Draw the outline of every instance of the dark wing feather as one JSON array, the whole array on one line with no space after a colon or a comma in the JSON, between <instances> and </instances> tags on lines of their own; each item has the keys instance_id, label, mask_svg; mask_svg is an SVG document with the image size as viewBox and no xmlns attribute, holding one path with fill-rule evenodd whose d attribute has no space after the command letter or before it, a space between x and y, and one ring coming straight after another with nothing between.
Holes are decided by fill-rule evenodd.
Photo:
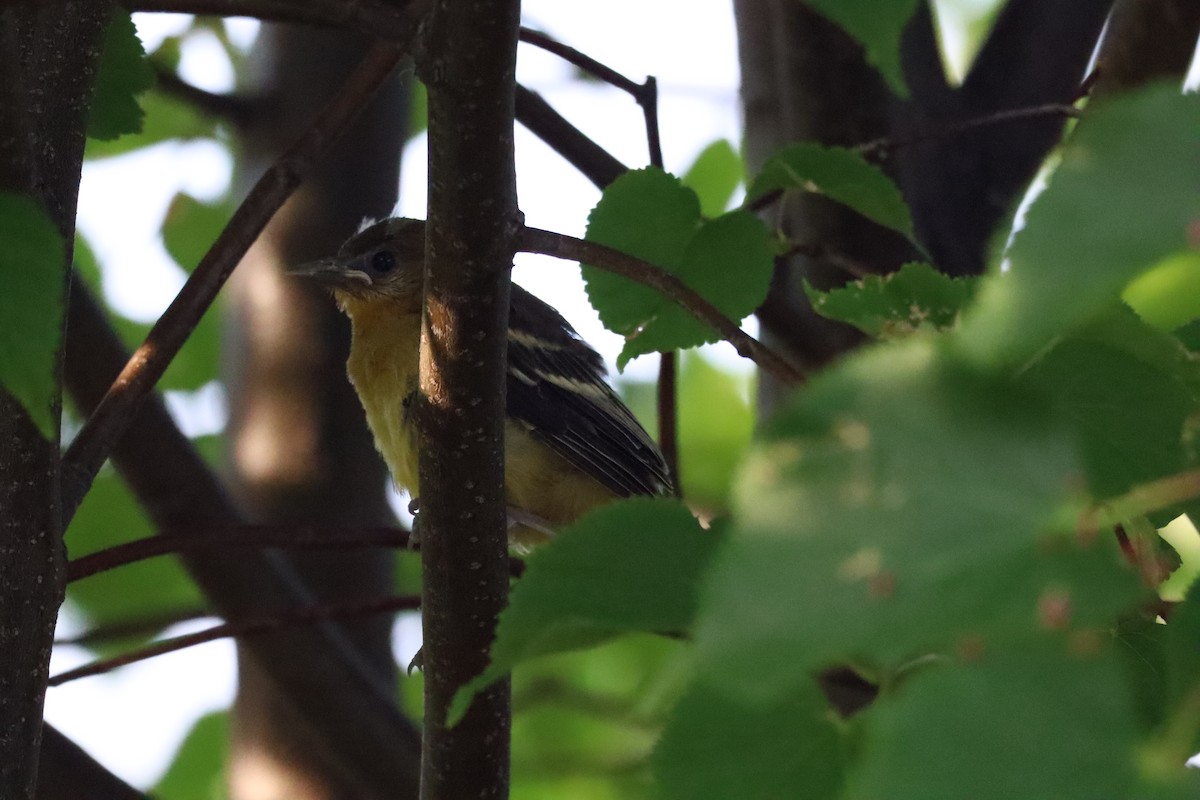
<instances>
[{"instance_id":1,"label":"dark wing feather","mask_svg":"<svg viewBox=\"0 0 1200 800\"><path fill-rule=\"evenodd\" d=\"M507 391L509 416L525 425L532 435L619 496L666 494L671 485L664 460L656 445L606 381L606 369L602 358L580 339L572 327L557 311L518 286L513 284L509 326Z\"/></svg>"}]
</instances>

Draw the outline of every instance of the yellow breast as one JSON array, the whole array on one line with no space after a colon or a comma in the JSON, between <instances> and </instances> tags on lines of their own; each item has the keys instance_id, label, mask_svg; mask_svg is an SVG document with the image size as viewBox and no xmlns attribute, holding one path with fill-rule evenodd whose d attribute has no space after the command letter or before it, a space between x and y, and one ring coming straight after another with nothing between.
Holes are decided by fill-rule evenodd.
<instances>
[{"instance_id":1,"label":"yellow breast","mask_svg":"<svg viewBox=\"0 0 1200 800\"><path fill-rule=\"evenodd\" d=\"M347 365L348 376L360 399L377 448L387 463L397 485L416 497L419 493L417 481L417 452L411 412L406 401L413 396L417 386L420 313L399 313L387 303L345 300L342 305L351 319L353 332L351 350Z\"/></svg>"}]
</instances>

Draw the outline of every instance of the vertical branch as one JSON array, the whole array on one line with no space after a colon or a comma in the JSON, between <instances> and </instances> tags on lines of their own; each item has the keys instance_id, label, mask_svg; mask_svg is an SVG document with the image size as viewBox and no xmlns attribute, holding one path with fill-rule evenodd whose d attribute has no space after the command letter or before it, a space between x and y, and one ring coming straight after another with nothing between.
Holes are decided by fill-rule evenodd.
<instances>
[{"instance_id":1,"label":"vertical branch","mask_svg":"<svg viewBox=\"0 0 1200 800\"><path fill-rule=\"evenodd\" d=\"M659 445L670 474L676 495L680 495L682 483L680 470L678 448L678 391L677 387L678 355L676 351L661 353L658 380L656 388ZM643 111L651 164L660 169L664 168L657 108L657 81L651 75L635 96Z\"/></svg>"},{"instance_id":2,"label":"vertical branch","mask_svg":"<svg viewBox=\"0 0 1200 800\"><path fill-rule=\"evenodd\" d=\"M505 353L511 266L518 226L513 141L516 48L520 0L482 0L471 4L439 0L430 19L422 71L429 93L429 200L426 286L417 413L420 459L425 687L425 728L422 756L421 797L425 800L508 797L511 708L509 682L500 680L477 695L463 719L453 728L446 726L448 705L458 688L485 668L497 616L505 605L509 579L504 488Z\"/></svg>"},{"instance_id":3,"label":"vertical branch","mask_svg":"<svg viewBox=\"0 0 1200 800\"><path fill-rule=\"evenodd\" d=\"M15 800L32 797L35 791L49 657L64 583L58 430L49 440L43 437L16 400L0 388L0 552L0 797ZM66 258L70 258L90 93L109 5L98 2L46 2L5 7L0 13L0 147L0 190L23 194L42 206L64 239ZM61 297L66 297L66 263L58 265ZM61 338L51 368L56 376L61 375ZM51 402L56 413L62 396L57 390Z\"/></svg>"}]
</instances>

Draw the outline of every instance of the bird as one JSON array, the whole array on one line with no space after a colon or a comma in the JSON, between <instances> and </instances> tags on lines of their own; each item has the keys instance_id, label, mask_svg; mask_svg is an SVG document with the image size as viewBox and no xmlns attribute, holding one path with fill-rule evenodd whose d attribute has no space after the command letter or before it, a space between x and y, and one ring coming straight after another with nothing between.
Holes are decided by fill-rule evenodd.
<instances>
[{"instance_id":1,"label":"bird","mask_svg":"<svg viewBox=\"0 0 1200 800\"><path fill-rule=\"evenodd\" d=\"M506 498L509 508L509 546L525 553L595 507L623 497L671 495L674 485L658 446L607 381L605 362L557 310L514 283L511 289L507 344L505 451ZM425 222L396 216L368 225L345 242L336 256L299 266L291 271L330 289L339 308L350 318L352 337L346 372L360 399L377 448L389 467L393 480L419 504L418 459L413 411L418 389L418 363L423 293Z\"/></svg>"}]
</instances>

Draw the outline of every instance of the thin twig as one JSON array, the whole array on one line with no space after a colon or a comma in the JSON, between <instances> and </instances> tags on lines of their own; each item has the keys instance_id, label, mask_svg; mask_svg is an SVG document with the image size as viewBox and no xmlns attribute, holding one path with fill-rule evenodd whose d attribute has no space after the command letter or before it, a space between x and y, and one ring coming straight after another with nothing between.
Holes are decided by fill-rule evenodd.
<instances>
[{"instance_id":1,"label":"thin twig","mask_svg":"<svg viewBox=\"0 0 1200 800\"><path fill-rule=\"evenodd\" d=\"M525 226L521 232L518 247L519 251L536 253L589 264L656 290L711 327L734 346L739 355L751 360L778 379L791 386L804 383L804 375L768 347L745 332L711 303L675 276L648 262L606 246L566 235Z\"/></svg>"},{"instance_id":2,"label":"thin twig","mask_svg":"<svg viewBox=\"0 0 1200 800\"><path fill-rule=\"evenodd\" d=\"M1035 106L1008 109L965 120L936 129L919 132L910 136L898 138L883 137L860 144L850 149L862 154L865 158L882 159L887 158L892 151L926 141L954 137L977 129L1015 121L1034 119L1050 116L1060 116L1070 118L1079 118L1080 110L1071 105L1056 103L1049 103Z\"/></svg>"},{"instance_id":3,"label":"thin twig","mask_svg":"<svg viewBox=\"0 0 1200 800\"><path fill-rule=\"evenodd\" d=\"M516 88L515 107L517 120L576 168L598 188L603 189L628 170L626 166L559 114L538 94L518 84Z\"/></svg>"},{"instance_id":4,"label":"thin twig","mask_svg":"<svg viewBox=\"0 0 1200 800\"><path fill-rule=\"evenodd\" d=\"M155 324L143 344L137 349L71 445L63 459L63 486L64 506L73 509L86 492L99 469L153 387L211 303L221 286L280 206L301 183L318 157L344 132L399 63L404 53L395 43L376 43L344 86L295 145L275 161L250 192L169 307Z\"/></svg>"},{"instance_id":5,"label":"thin twig","mask_svg":"<svg viewBox=\"0 0 1200 800\"><path fill-rule=\"evenodd\" d=\"M585 72L628 93L637 100L644 90L644 86L624 76L595 59L570 46L557 41L546 34L523 26L519 32L519 40L537 47L553 54Z\"/></svg>"},{"instance_id":6,"label":"thin twig","mask_svg":"<svg viewBox=\"0 0 1200 800\"><path fill-rule=\"evenodd\" d=\"M156 76L159 88L165 93L181 100L207 115L229 122L240 129L250 124L260 104L254 100L241 95L216 93L202 89L180 78L176 73L160 64L151 62L151 66Z\"/></svg>"},{"instance_id":7,"label":"thin twig","mask_svg":"<svg viewBox=\"0 0 1200 800\"><path fill-rule=\"evenodd\" d=\"M172 625L214 616L212 611L198 608L159 612L141 617L120 620L97 625L73 636L54 639L54 646L89 646L100 643L152 636Z\"/></svg>"},{"instance_id":8,"label":"thin twig","mask_svg":"<svg viewBox=\"0 0 1200 800\"><path fill-rule=\"evenodd\" d=\"M248 636L274 631L291 626L405 610L413 610L420 607L419 596L406 595L324 604L287 610L271 616L218 625L205 630L153 643L112 658L100 659L51 677L48 686L56 686L82 678L109 672L120 667L223 638Z\"/></svg>"},{"instance_id":9,"label":"thin twig","mask_svg":"<svg viewBox=\"0 0 1200 800\"><path fill-rule=\"evenodd\" d=\"M222 529L205 528L192 531L176 531L123 543L72 560L68 566L67 581L73 582L113 569L157 556L206 548L272 547L291 548L336 548L389 547L402 548L408 545L409 533L399 528L373 526L331 530L284 524L264 525L238 525Z\"/></svg>"}]
</instances>

